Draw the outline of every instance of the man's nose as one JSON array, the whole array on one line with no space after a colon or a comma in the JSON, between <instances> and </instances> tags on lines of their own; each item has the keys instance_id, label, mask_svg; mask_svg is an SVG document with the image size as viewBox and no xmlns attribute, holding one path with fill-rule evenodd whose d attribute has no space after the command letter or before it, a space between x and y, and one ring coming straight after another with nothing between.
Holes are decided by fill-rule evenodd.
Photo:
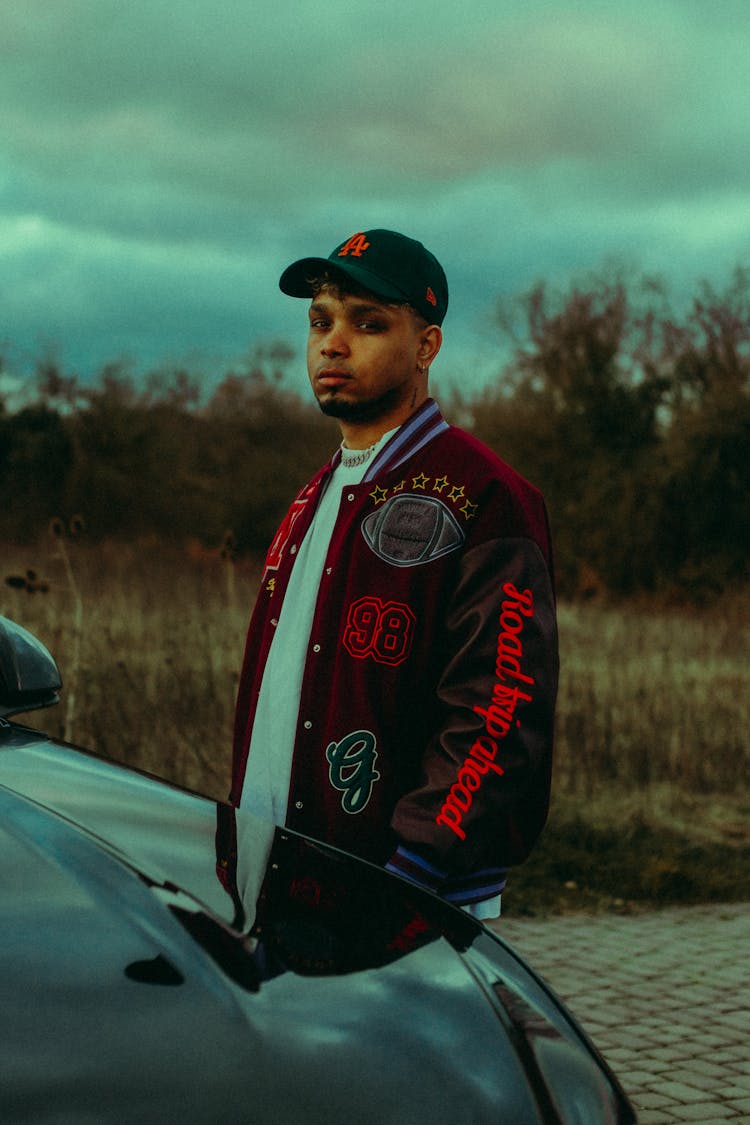
<instances>
[{"instance_id":1,"label":"man's nose","mask_svg":"<svg viewBox=\"0 0 750 1125\"><path fill-rule=\"evenodd\" d=\"M332 327L325 337L322 343L321 352L326 357L338 356L348 354L349 347L346 335L340 328Z\"/></svg>"}]
</instances>

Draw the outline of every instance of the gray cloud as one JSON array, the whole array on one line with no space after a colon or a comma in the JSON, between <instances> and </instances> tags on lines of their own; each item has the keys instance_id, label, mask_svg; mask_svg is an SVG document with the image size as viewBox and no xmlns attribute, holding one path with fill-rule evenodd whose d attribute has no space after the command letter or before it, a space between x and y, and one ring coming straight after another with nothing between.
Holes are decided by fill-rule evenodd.
<instances>
[{"instance_id":1,"label":"gray cloud","mask_svg":"<svg viewBox=\"0 0 750 1125\"><path fill-rule=\"evenodd\" d=\"M538 277L564 278L614 255L650 270L675 270L678 277L724 270L750 254L748 121L750 89L745 77L750 8L734 0L710 7L696 0L615 3L483 0L461 10L440 0L366 5L360 0L336 0L317 6L284 0L258 11L243 1L184 0L178 5L160 0L29 0L1 4L0 253L5 257L2 334L30 352L41 339L57 338L76 363L94 365L123 350L146 362L202 347L211 354L235 354L252 338L286 332L299 312L275 290L278 272L295 255L327 250L354 228L403 226L443 256L454 293L451 317L467 339L497 292L514 292Z\"/></svg>"}]
</instances>

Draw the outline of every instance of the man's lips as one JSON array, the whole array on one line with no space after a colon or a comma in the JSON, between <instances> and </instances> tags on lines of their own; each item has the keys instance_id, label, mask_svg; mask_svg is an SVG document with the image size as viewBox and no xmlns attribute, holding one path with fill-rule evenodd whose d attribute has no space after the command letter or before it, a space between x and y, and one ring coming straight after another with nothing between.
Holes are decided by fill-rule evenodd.
<instances>
[{"instance_id":1,"label":"man's lips","mask_svg":"<svg viewBox=\"0 0 750 1125\"><path fill-rule=\"evenodd\" d=\"M331 388L339 387L350 381L352 377L348 372L339 369L327 368L318 372L316 376L316 383L321 386Z\"/></svg>"}]
</instances>

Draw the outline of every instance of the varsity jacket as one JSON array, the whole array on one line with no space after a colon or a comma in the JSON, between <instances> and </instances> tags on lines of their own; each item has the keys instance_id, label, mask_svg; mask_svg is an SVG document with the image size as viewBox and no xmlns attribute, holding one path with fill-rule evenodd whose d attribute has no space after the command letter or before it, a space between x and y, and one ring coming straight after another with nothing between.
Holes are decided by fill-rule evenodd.
<instances>
[{"instance_id":1,"label":"varsity jacket","mask_svg":"<svg viewBox=\"0 0 750 1125\"><path fill-rule=\"evenodd\" d=\"M475 438L445 422L434 400L427 400L376 455L361 483L344 489L319 588L303 678L286 825L386 866L460 904L481 901L503 889L506 868L525 859L543 826L548 810L558 660L551 550L546 509L540 493ZM322 492L340 457L340 452L299 492L271 545L249 630L236 707L231 802L239 805L263 670L296 555Z\"/></svg>"}]
</instances>

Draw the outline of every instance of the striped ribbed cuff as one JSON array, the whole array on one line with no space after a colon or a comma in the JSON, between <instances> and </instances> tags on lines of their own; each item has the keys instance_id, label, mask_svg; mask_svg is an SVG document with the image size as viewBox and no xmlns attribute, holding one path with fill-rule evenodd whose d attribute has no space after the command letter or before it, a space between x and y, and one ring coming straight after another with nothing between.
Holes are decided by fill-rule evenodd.
<instances>
[{"instance_id":1,"label":"striped ribbed cuff","mask_svg":"<svg viewBox=\"0 0 750 1125\"><path fill-rule=\"evenodd\" d=\"M403 847L399 846L386 865L386 870L399 875L418 885L439 894L446 879L445 873L430 864L417 854Z\"/></svg>"},{"instance_id":2,"label":"striped ribbed cuff","mask_svg":"<svg viewBox=\"0 0 750 1125\"><path fill-rule=\"evenodd\" d=\"M449 878L445 872L430 864L420 856L403 846L399 846L386 865L386 870L399 875L420 886L437 894L446 901L457 906L466 906L494 898L502 893L506 885L506 868L489 868L467 875Z\"/></svg>"},{"instance_id":3,"label":"striped ribbed cuff","mask_svg":"<svg viewBox=\"0 0 750 1125\"><path fill-rule=\"evenodd\" d=\"M467 906L493 898L501 894L506 884L506 869L492 868L476 872L471 875L447 880L440 892L441 896L447 901L459 906Z\"/></svg>"}]
</instances>

